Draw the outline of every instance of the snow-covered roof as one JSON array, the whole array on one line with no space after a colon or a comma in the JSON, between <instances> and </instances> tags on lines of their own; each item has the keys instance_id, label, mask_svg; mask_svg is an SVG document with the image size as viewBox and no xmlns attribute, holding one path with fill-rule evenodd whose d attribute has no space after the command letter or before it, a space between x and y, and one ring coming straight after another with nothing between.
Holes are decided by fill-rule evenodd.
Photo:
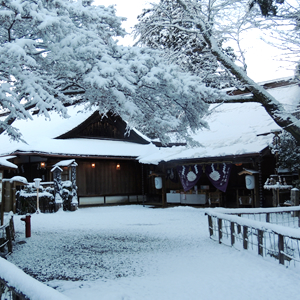
<instances>
[{"instance_id":1,"label":"snow-covered roof","mask_svg":"<svg viewBox=\"0 0 300 300\"><path fill-rule=\"evenodd\" d=\"M259 153L269 145L273 138L273 134L261 135L269 132L282 130L272 119L267 113L262 105L258 103L228 103L224 104L212 104L210 107L210 114L205 117L211 129L201 130L194 134L193 138L203 146L193 148L185 146L158 149L149 155L144 155L139 157L140 162L147 163L157 164L162 161L168 161L188 159L223 157ZM277 100L281 102L291 111L295 111L295 106L299 103L300 95L300 89L297 84L281 87L268 90Z\"/></svg>"},{"instance_id":2,"label":"snow-covered roof","mask_svg":"<svg viewBox=\"0 0 300 300\"><path fill-rule=\"evenodd\" d=\"M0 156L9 155L13 153L32 153L49 154L65 156L83 156L136 157L149 153L156 147L152 144L137 144L125 141L117 141L101 139L69 138L71 139L54 139L68 132L78 126L93 114L94 110L83 110L83 107L78 106L74 107L68 107L69 118L63 118L54 112L50 112L50 120L38 115L34 115L32 120L18 120L13 123L13 126L19 129L22 134L22 137L27 143L21 142L11 141L7 135L0 135Z\"/></svg>"},{"instance_id":3,"label":"snow-covered roof","mask_svg":"<svg viewBox=\"0 0 300 300\"><path fill-rule=\"evenodd\" d=\"M12 124L20 130L26 143L9 141L7 135L0 135L0 155L3 156L15 153L35 153L66 156L131 157L138 157L140 162L145 163L157 164L162 161L170 161L175 160L235 156L255 153L259 153L268 146L273 138L272 134L263 135L269 132L281 130L279 126L275 123L259 103L228 103L224 104L212 104L206 119L211 129L200 130L192 137L202 145L194 148L187 146L175 146L171 148L159 148L152 144L141 144L123 141L104 139L71 138L67 139L55 139L81 124L95 112L91 110L86 112L82 107L68 107L69 118L65 119L50 111L51 121L40 116L34 115L32 120L19 120ZM289 111L294 111L300 99L300 87L296 84L274 88L268 90L275 98L283 103Z\"/></svg>"},{"instance_id":4,"label":"snow-covered roof","mask_svg":"<svg viewBox=\"0 0 300 300\"><path fill-rule=\"evenodd\" d=\"M0 157L0 169L1 167L10 168L17 169L18 167L18 166L6 160L13 158L12 156L8 157Z\"/></svg>"},{"instance_id":5,"label":"snow-covered roof","mask_svg":"<svg viewBox=\"0 0 300 300\"><path fill-rule=\"evenodd\" d=\"M59 161L59 162L55 164L55 166L62 167L68 167L72 165L74 163L77 165L75 161L75 159L69 159L71 160L67 160Z\"/></svg>"}]
</instances>

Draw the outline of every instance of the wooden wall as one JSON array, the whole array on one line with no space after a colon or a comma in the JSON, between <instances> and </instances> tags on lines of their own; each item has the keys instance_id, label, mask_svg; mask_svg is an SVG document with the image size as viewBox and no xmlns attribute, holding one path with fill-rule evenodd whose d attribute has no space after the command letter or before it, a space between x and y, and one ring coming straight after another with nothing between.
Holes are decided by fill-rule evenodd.
<instances>
[{"instance_id":1,"label":"wooden wall","mask_svg":"<svg viewBox=\"0 0 300 300\"><path fill-rule=\"evenodd\" d=\"M78 195L83 196L117 195L131 195L142 194L142 166L137 161L121 160L75 160L78 164L77 171L77 177ZM117 164L120 164L120 170L116 169ZM95 163L95 167L91 166Z\"/></svg>"}]
</instances>

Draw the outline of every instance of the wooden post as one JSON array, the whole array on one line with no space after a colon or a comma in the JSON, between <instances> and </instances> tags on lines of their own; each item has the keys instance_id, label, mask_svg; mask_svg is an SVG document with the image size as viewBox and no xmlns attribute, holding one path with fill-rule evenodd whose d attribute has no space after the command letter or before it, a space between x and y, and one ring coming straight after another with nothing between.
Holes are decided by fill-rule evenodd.
<instances>
[{"instance_id":1,"label":"wooden post","mask_svg":"<svg viewBox=\"0 0 300 300\"><path fill-rule=\"evenodd\" d=\"M278 241L279 257L279 263L283 265L284 265L284 252L283 254L284 248L284 236L282 235L278 235Z\"/></svg>"},{"instance_id":2,"label":"wooden post","mask_svg":"<svg viewBox=\"0 0 300 300\"><path fill-rule=\"evenodd\" d=\"M299 206L299 200L300 194L299 189L295 188L294 188L290 190L292 191L290 193L291 197L291 201L295 206Z\"/></svg>"},{"instance_id":3,"label":"wooden post","mask_svg":"<svg viewBox=\"0 0 300 300\"><path fill-rule=\"evenodd\" d=\"M273 207L277 207L277 191L274 189L272 189L272 198L273 204L272 202L273 206Z\"/></svg>"},{"instance_id":4,"label":"wooden post","mask_svg":"<svg viewBox=\"0 0 300 300\"><path fill-rule=\"evenodd\" d=\"M2 226L4 223L4 212L5 200L5 196L3 192L3 191L2 189L2 194L1 209L1 213L0 217L1 221L0 225Z\"/></svg>"},{"instance_id":5,"label":"wooden post","mask_svg":"<svg viewBox=\"0 0 300 300\"><path fill-rule=\"evenodd\" d=\"M162 169L163 173L162 178L162 207L166 207L166 181L165 170L165 166L163 165Z\"/></svg>"},{"instance_id":6,"label":"wooden post","mask_svg":"<svg viewBox=\"0 0 300 300\"><path fill-rule=\"evenodd\" d=\"M235 237L234 226L234 222L232 222L230 223L231 235L231 246L233 246L235 242Z\"/></svg>"},{"instance_id":7,"label":"wooden post","mask_svg":"<svg viewBox=\"0 0 300 300\"><path fill-rule=\"evenodd\" d=\"M238 234L242 233L241 232L241 225L238 224L237 227ZM241 214L238 214L239 217L241 217Z\"/></svg>"},{"instance_id":8,"label":"wooden post","mask_svg":"<svg viewBox=\"0 0 300 300\"><path fill-rule=\"evenodd\" d=\"M209 230L210 238L213 234L213 227L212 218L209 214L208 216L208 222Z\"/></svg>"},{"instance_id":9,"label":"wooden post","mask_svg":"<svg viewBox=\"0 0 300 300\"><path fill-rule=\"evenodd\" d=\"M72 191L72 196L71 207L71 211L75 211L77 209L78 205L77 185L76 180L76 167L79 165L75 162L74 161L71 165L71 173ZM128 203L129 201L129 196L128 194Z\"/></svg>"},{"instance_id":10,"label":"wooden post","mask_svg":"<svg viewBox=\"0 0 300 300\"><path fill-rule=\"evenodd\" d=\"M243 248L247 250L248 248L248 228L247 226L243 226Z\"/></svg>"},{"instance_id":11,"label":"wooden post","mask_svg":"<svg viewBox=\"0 0 300 300\"><path fill-rule=\"evenodd\" d=\"M291 189L290 193L290 197L291 201L295 206L299 206L299 195L300 197L299 189L295 188L294 188L292 189ZM299 219L300 215L299 217L299 211L296 211L292 212L292 214L293 217L298 217L298 224L300 223ZM298 226L299 228L299 225Z\"/></svg>"},{"instance_id":12,"label":"wooden post","mask_svg":"<svg viewBox=\"0 0 300 300\"><path fill-rule=\"evenodd\" d=\"M16 182L14 182L12 188L12 210L15 215L16 213L16 195L17 187L16 189L17 185Z\"/></svg>"},{"instance_id":13,"label":"wooden post","mask_svg":"<svg viewBox=\"0 0 300 300\"><path fill-rule=\"evenodd\" d=\"M262 230L258 230L258 254L262 256L263 256L263 232Z\"/></svg>"},{"instance_id":14,"label":"wooden post","mask_svg":"<svg viewBox=\"0 0 300 300\"><path fill-rule=\"evenodd\" d=\"M7 244L8 248L8 252L11 253L12 253L12 239L10 230L10 226L8 224L8 227L7 225L5 229L6 233L6 238L8 242Z\"/></svg>"},{"instance_id":15,"label":"wooden post","mask_svg":"<svg viewBox=\"0 0 300 300\"><path fill-rule=\"evenodd\" d=\"M55 213L61 207L63 203L62 194L62 185L61 174L63 171L60 167L56 166L50 171L53 173L54 189L54 195L55 193L54 200L55 205L54 209Z\"/></svg>"},{"instance_id":16,"label":"wooden post","mask_svg":"<svg viewBox=\"0 0 300 300\"><path fill-rule=\"evenodd\" d=\"M2 226L4 221L4 205L3 198L4 200L3 186L2 182L3 176L3 171L0 171L0 226Z\"/></svg>"},{"instance_id":17,"label":"wooden post","mask_svg":"<svg viewBox=\"0 0 300 300\"><path fill-rule=\"evenodd\" d=\"M220 245L222 242L222 219L218 219L218 226L219 240Z\"/></svg>"},{"instance_id":18,"label":"wooden post","mask_svg":"<svg viewBox=\"0 0 300 300\"><path fill-rule=\"evenodd\" d=\"M12 240L15 240L15 231L13 217L12 215L9 222L10 229Z\"/></svg>"}]
</instances>

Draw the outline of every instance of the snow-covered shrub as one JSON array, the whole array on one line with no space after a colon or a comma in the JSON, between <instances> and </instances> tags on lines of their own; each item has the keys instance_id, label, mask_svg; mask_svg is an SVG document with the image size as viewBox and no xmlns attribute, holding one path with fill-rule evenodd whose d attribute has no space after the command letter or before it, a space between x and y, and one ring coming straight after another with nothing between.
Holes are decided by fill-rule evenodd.
<instances>
[{"instance_id":1,"label":"snow-covered shrub","mask_svg":"<svg viewBox=\"0 0 300 300\"><path fill-rule=\"evenodd\" d=\"M63 210L71 210L72 194L72 182L68 180L66 181L62 181L62 189L61 194L63 201Z\"/></svg>"},{"instance_id":2,"label":"snow-covered shrub","mask_svg":"<svg viewBox=\"0 0 300 300\"><path fill-rule=\"evenodd\" d=\"M37 190L34 185L35 184L31 184L24 186L24 188L23 189L16 192L17 202L17 212L20 214L32 213L36 212L37 206ZM50 187L45 189L41 186L40 185L39 192L39 207L42 212L51 211L53 211L54 197L54 192L53 188Z\"/></svg>"}]
</instances>

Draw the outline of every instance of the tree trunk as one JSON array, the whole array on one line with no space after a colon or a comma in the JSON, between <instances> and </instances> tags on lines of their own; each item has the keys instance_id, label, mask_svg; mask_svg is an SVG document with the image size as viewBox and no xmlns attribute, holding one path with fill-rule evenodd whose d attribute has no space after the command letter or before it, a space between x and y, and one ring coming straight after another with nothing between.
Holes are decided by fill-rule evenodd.
<instances>
[{"instance_id":1,"label":"tree trunk","mask_svg":"<svg viewBox=\"0 0 300 300\"><path fill-rule=\"evenodd\" d=\"M266 111L278 126L291 133L294 138L300 143L300 128L295 124L300 121L294 116L285 110L282 104L278 101L271 95L262 87L247 76L248 75L229 58L222 51L217 45L217 44L213 37L212 38L204 28L200 24L196 26L201 30L206 42L210 45L212 52L218 60L221 63L238 79L250 90L254 97L254 101L262 104Z\"/></svg>"},{"instance_id":2,"label":"tree trunk","mask_svg":"<svg viewBox=\"0 0 300 300\"><path fill-rule=\"evenodd\" d=\"M282 104L278 101L271 95L262 87L247 76L246 72L244 71L231 60L228 56L224 54L211 34L211 30L201 18L193 17L193 13L191 11L190 15L196 27L201 33L205 41L210 48L213 54L221 64L225 67L239 80L248 88L253 95L253 102L257 102L261 103L267 112L277 125L292 134L292 135L300 145L300 127L296 125L300 121L290 113L286 111ZM188 12L189 8L182 0L177 0L177 2L184 10ZM236 102L240 102L238 99ZM230 96L227 98L230 99Z\"/></svg>"}]
</instances>

